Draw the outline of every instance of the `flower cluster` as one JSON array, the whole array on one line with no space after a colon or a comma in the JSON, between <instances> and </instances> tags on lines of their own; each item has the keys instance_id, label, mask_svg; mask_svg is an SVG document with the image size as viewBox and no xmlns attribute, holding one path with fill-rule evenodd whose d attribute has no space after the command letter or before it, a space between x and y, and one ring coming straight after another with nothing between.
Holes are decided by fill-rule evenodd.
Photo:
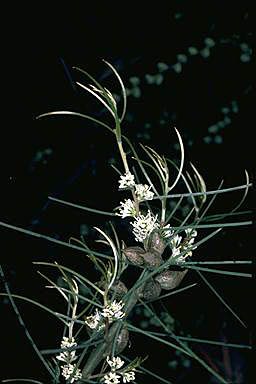
<instances>
[{"instance_id":1,"label":"flower cluster","mask_svg":"<svg viewBox=\"0 0 256 384\"><path fill-rule=\"evenodd\" d=\"M132 188L134 188L134 191L138 202L144 201L147 200L152 200L154 196L154 192L150 191L151 187L149 185L145 184L136 184L134 179L135 179L134 175L133 175L129 172L128 172L124 174L126 175L120 177L119 184L119 189ZM136 213L135 202L131 201L130 199L126 199L125 202L121 202L120 211L120 213L116 215L122 216L122 218L129 216L136 216Z\"/></svg>"},{"instance_id":2,"label":"flower cluster","mask_svg":"<svg viewBox=\"0 0 256 384\"><path fill-rule=\"evenodd\" d=\"M119 189L133 188L134 186L136 196L139 202L140 201L150 200L154 198L154 194L151 190L150 192L151 187L149 185L145 184L136 184L134 175L129 172L128 172L124 174L126 175L121 176L119 181Z\"/></svg>"},{"instance_id":3,"label":"flower cluster","mask_svg":"<svg viewBox=\"0 0 256 384\"><path fill-rule=\"evenodd\" d=\"M181 244L182 238L182 237L177 234L170 240L170 245L172 249L172 257L173 257L179 262L184 262L185 258L192 256L192 251L191 249L196 249L196 246L193 247L194 242L197 235L197 231L192 228L189 228L185 230L186 236L183 242ZM190 250L184 254L180 256L179 257L180 253L185 251L190 248Z\"/></svg>"},{"instance_id":4,"label":"flower cluster","mask_svg":"<svg viewBox=\"0 0 256 384\"><path fill-rule=\"evenodd\" d=\"M77 365L67 364L69 365L64 365L62 368L62 374L65 378L67 380L65 381L70 380L70 383L74 383L73 382L78 380L82 378L81 370L80 369L75 366Z\"/></svg>"},{"instance_id":5,"label":"flower cluster","mask_svg":"<svg viewBox=\"0 0 256 384\"><path fill-rule=\"evenodd\" d=\"M117 303L115 299L113 302L108 305L104 307L103 311L101 312L96 309L94 314L86 317L85 322L91 329L95 329L98 331L102 329L105 325L104 318L108 318L108 319L110 323L116 320L123 318L126 314L121 310L125 304L121 301Z\"/></svg>"},{"instance_id":6,"label":"flower cluster","mask_svg":"<svg viewBox=\"0 0 256 384\"><path fill-rule=\"evenodd\" d=\"M104 328L104 324L102 322L102 316L101 312L98 311L98 309L96 309L94 315L87 316L85 320L85 322L91 329L95 329L99 330L103 328Z\"/></svg>"},{"instance_id":7,"label":"flower cluster","mask_svg":"<svg viewBox=\"0 0 256 384\"><path fill-rule=\"evenodd\" d=\"M174 236L174 230L170 227L170 223L160 228L160 224L157 219L157 215L153 215L149 209L146 215L142 214L138 209L135 202L130 199L125 199L125 201L120 203L119 212L117 215L123 218L131 216L135 219L131 224L133 228L133 233L137 242L143 242L155 229L159 229L162 237L168 239L166 238L172 237L169 243L172 249L172 257L176 259L179 262L183 262L187 257L192 255L191 249L197 248L192 246L198 233L192 228L185 229L186 235L185 239L182 243L182 237L177 234ZM136 184L134 175L128 172L121 176L119 182L119 189L132 188L137 199L137 203L147 200L152 200L155 194L150 189L151 187L145 184ZM180 256L179 255L188 249L188 252Z\"/></svg>"},{"instance_id":8,"label":"flower cluster","mask_svg":"<svg viewBox=\"0 0 256 384\"><path fill-rule=\"evenodd\" d=\"M75 350L71 351L68 350L68 349L76 346L77 344L72 336L71 340L70 338L64 337L61 343L61 347L64 351L59 354L56 358L61 361L66 363L66 364L62 366L62 374L65 378L66 380L70 380L71 384L75 381L76 381L82 377L81 370L77 368L76 364L71 364L73 361L77 359L76 352Z\"/></svg>"},{"instance_id":9,"label":"flower cluster","mask_svg":"<svg viewBox=\"0 0 256 384\"><path fill-rule=\"evenodd\" d=\"M120 357L113 357L112 360L111 360L108 355L107 358L107 362L113 370L115 370L119 369L123 366L124 362L124 361L121 360Z\"/></svg>"},{"instance_id":10,"label":"flower cluster","mask_svg":"<svg viewBox=\"0 0 256 384\"><path fill-rule=\"evenodd\" d=\"M119 184L119 189L123 189L130 188L135 186L135 179L134 175L129 172L126 172L125 175L120 177Z\"/></svg>"},{"instance_id":11,"label":"flower cluster","mask_svg":"<svg viewBox=\"0 0 256 384\"><path fill-rule=\"evenodd\" d=\"M131 216L135 218L135 221L132 223L134 236L136 241L143 242L150 234L154 229L159 228L159 223L157 223L157 216L153 216L149 210L147 215L143 215L139 210L139 203L148 200L153 200L154 194L150 189L152 188L146 184L136 184L134 175L129 172L124 173L126 174L120 177L119 184L119 189L132 188L134 192L135 196L136 202L129 199L125 199L125 201L120 203L119 212L115 214L123 218ZM168 237L168 235L164 237Z\"/></svg>"},{"instance_id":12,"label":"flower cluster","mask_svg":"<svg viewBox=\"0 0 256 384\"><path fill-rule=\"evenodd\" d=\"M162 237L167 238L171 237L174 233L174 231L175 230L171 229L170 224L167 224L167 225L161 228L161 233Z\"/></svg>"},{"instance_id":13,"label":"flower cluster","mask_svg":"<svg viewBox=\"0 0 256 384\"><path fill-rule=\"evenodd\" d=\"M123 383L127 383L132 381L135 380L135 370L133 369L128 370L126 369L121 371L117 371L124 365L124 361L123 361L118 357L113 357L111 360L109 356L107 356L107 362L111 368L111 371L105 375L103 379L105 384L116 384L121 383L119 379L123 378Z\"/></svg>"},{"instance_id":14,"label":"flower cluster","mask_svg":"<svg viewBox=\"0 0 256 384\"><path fill-rule=\"evenodd\" d=\"M111 320L114 319L120 319L125 316L125 313L120 310L124 307L124 303L121 301L117 303L115 299L110 305L108 305L103 309L102 316Z\"/></svg>"},{"instance_id":15,"label":"flower cluster","mask_svg":"<svg viewBox=\"0 0 256 384\"><path fill-rule=\"evenodd\" d=\"M67 362L68 363L74 361L77 357L75 356L76 352L74 349L74 351L70 351L66 350L68 351L61 352L56 358L61 361ZM61 349L65 349L70 348L77 345L76 341L75 343L73 336L70 341L70 339L66 337L63 337L63 339L61 343Z\"/></svg>"},{"instance_id":16,"label":"flower cluster","mask_svg":"<svg viewBox=\"0 0 256 384\"><path fill-rule=\"evenodd\" d=\"M138 201L151 200L153 199L154 195L155 194L151 191L150 190L151 187L146 184L136 184L135 187L135 193L138 199Z\"/></svg>"},{"instance_id":17,"label":"flower cluster","mask_svg":"<svg viewBox=\"0 0 256 384\"><path fill-rule=\"evenodd\" d=\"M119 208L120 213L117 213L117 215L122 217L123 218L130 216L136 217L136 211L135 202L130 199L125 199L125 201L120 203L121 205Z\"/></svg>"},{"instance_id":18,"label":"flower cluster","mask_svg":"<svg viewBox=\"0 0 256 384\"><path fill-rule=\"evenodd\" d=\"M147 214L146 216L142 214L141 214L135 218L135 221L130 223L132 225L133 229L133 233L135 237L135 240L139 242L143 242L150 234L153 230L159 228L159 224L157 221L157 215L155 216L148 210Z\"/></svg>"}]
</instances>

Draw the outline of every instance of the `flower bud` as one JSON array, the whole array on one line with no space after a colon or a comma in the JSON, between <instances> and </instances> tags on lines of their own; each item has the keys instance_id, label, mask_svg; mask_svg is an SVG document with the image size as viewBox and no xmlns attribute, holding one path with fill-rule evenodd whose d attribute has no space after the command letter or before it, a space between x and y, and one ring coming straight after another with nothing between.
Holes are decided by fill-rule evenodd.
<instances>
[{"instance_id":1,"label":"flower bud","mask_svg":"<svg viewBox=\"0 0 256 384\"><path fill-rule=\"evenodd\" d=\"M177 271L173 271L167 270L162 272L155 277L155 281L157 281L160 285L162 289L169 290L177 287L181 282L188 270L186 269L187 270Z\"/></svg>"},{"instance_id":2,"label":"flower bud","mask_svg":"<svg viewBox=\"0 0 256 384\"><path fill-rule=\"evenodd\" d=\"M137 265L143 265L143 259L142 255L145 253L144 249L138 246L133 246L135 247L128 247L123 250L123 253L125 256L132 264Z\"/></svg>"}]
</instances>

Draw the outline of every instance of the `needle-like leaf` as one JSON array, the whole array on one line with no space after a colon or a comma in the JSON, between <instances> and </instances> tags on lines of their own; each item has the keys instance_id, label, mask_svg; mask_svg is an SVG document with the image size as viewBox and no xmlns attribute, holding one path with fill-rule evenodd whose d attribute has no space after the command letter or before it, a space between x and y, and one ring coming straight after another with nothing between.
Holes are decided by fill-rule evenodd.
<instances>
[{"instance_id":1,"label":"needle-like leaf","mask_svg":"<svg viewBox=\"0 0 256 384\"><path fill-rule=\"evenodd\" d=\"M225 301L221 296L216 290L208 281L198 269L197 272L202 279L211 290L218 298L224 305L234 316L246 329L247 327L243 321L240 318L231 308Z\"/></svg>"}]
</instances>

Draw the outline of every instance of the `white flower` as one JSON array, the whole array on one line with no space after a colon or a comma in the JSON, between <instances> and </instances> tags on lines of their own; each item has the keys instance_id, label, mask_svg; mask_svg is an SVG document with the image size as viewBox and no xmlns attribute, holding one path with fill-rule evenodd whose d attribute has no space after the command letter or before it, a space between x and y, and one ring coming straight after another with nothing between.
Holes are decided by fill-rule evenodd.
<instances>
[{"instance_id":1,"label":"white flower","mask_svg":"<svg viewBox=\"0 0 256 384\"><path fill-rule=\"evenodd\" d=\"M170 244L172 248L177 248L179 245L182 239L182 237L177 234L170 240Z\"/></svg>"},{"instance_id":2,"label":"white flower","mask_svg":"<svg viewBox=\"0 0 256 384\"><path fill-rule=\"evenodd\" d=\"M61 353L57 356L56 357L57 359L61 361L65 361L66 363L67 357L68 357L66 352L62 353Z\"/></svg>"},{"instance_id":3,"label":"white flower","mask_svg":"<svg viewBox=\"0 0 256 384\"><path fill-rule=\"evenodd\" d=\"M136 209L134 201L133 201L130 199L125 199L125 202L121 202L121 207L119 207L119 209L120 213L116 213L116 215L120 216L123 218L130 216L135 216L136 214Z\"/></svg>"},{"instance_id":4,"label":"white flower","mask_svg":"<svg viewBox=\"0 0 256 384\"><path fill-rule=\"evenodd\" d=\"M145 184L136 184L135 187L135 193L139 201L148 200L149 200L153 199L154 195L155 194L151 191L150 190L151 187Z\"/></svg>"},{"instance_id":5,"label":"white flower","mask_svg":"<svg viewBox=\"0 0 256 384\"><path fill-rule=\"evenodd\" d=\"M123 308L124 304L124 303L125 302L121 301L117 303L115 299L111 304L110 307L113 312L113 313L117 313L118 312Z\"/></svg>"},{"instance_id":6,"label":"white flower","mask_svg":"<svg viewBox=\"0 0 256 384\"><path fill-rule=\"evenodd\" d=\"M197 235L197 231L192 228L189 228L185 230L186 234L188 239L186 239L186 244L184 249L189 248L194 244L195 238ZM191 250L189 253L188 251L188 256L191 256L192 254ZM193 246L192 248L193 250L197 248L197 246ZM187 255L186 256L187 258Z\"/></svg>"},{"instance_id":7,"label":"white flower","mask_svg":"<svg viewBox=\"0 0 256 384\"><path fill-rule=\"evenodd\" d=\"M126 172L124 176L121 176L119 181L118 181L120 185L119 184L119 189L128 188L130 188L134 186L135 184L135 179L134 175L132 175L129 171L127 172Z\"/></svg>"},{"instance_id":8,"label":"white flower","mask_svg":"<svg viewBox=\"0 0 256 384\"><path fill-rule=\"evenodd\" d=\"M114 372L109 372L108 374L104 375L104 383L107 384L116 384L120 383L119 378L121 377Z\"/></svg>"},{"instance_id":9,"label":"white flower","mask_svg":"<svg viewBox=\"0 0 256 384\"><path fill-rule=\"evenodd\" d=\"M77 380L82 378L81 370L78 368L77 368L75 364L73 366L72 364L69 364L62 366L62 374L65 378L67 380L71 378L70 383L72 383Z\"/></svg>"},{"instance_id":10,"label":"white flower","mask_svg":"<svg viewBox=\"0 0 256 384\"><path fill-rule=\"evenodd\" d=\"M121 375L123 375L123 381L124 383L129 382L135 380L135 373L132 369L130 372L125 372Z\"/></svg>"},{"instance_id":11,"label":"white flower","mask_svg":"<svg viewBox=\"0 0 256 384\"><path fill-rule=\"evenodd\" d=\"M65 351L63 352L62 352L55 358L61 361L63 361L69 364L70 363L77 359L76 352L77 351ZM70 348L77 345L74 338L72 336L71 341L69 338L65 337L63 337L63 339L61 343L61 348L64 349Z\"/></svg>"},{"instance_id":12,"label":"white flower","mask_svg":"<svg viewBox=\"0 0 256 384\"><path fill-rule=\"evenodd\" d=\"M148 209L148 212L146 216L145 216L141 214L137 217L136 216L135 221L130 223L133 227L133 233L135 237L135 240L139 242L143 242L150 234L154 229L159 228L159 223L157 223L157 215L155 216L154 217Z\"/></svg>"},{"instance_id":13,"label":"white flower","mask_svg":"<svg viewBox=\"0 0 256 384\"><path fill-rule=\"evenodd\" d=\"M70 340L68 337L63 337L63 339L61 343L61 348L72 348L70 347L75 346L78 344L75 341L74 337L73 336Z\"/></svg>"},{"instance_id":14,"label":"white flower","mask_svg":"<svg viewBox=\"0 0 256 384\"><path fill-rule=\"evenodd\" d=\"M95 329L98 328L99 322L101 321L102 317L100 312L96 308L95 314L86 317L85 322L91 329Z\"/></svg>"},{"instance_id":15,"label":"white flower","mask_svg":"<svg viewBox=\"0 0 256 384\"><path fill-rule=\"evenodd\" d=\"M197 236L197 231L192 228L187 228L186 230L185 228L186 235L187 237L191 237L193 238Z\"/></svg>"},{"instance_id":16,"label":"white flower","mask_svg":"<svg viewBox=\"0 0 256 384\"><path fill-rule=\"evenodd\" d=\"M174 232L175 231L171 229L170 224L168 224L161 229L161 233L164 238L167 238L172 236Z\"/></svg>"},{"instance_id":17,"label":"white flower","mask_svg":"<svg viewBox=\"0 0 256 384\"><path fill-rule=\"evenodd\" d=\"M107 362L113 370L117 370L121 368L123 366L124 362L124 361L121 360L120 357L113 357L112 360L111 360L108 355L107 358Z\"/></svg>"},{"instance_id":18,"label":"white flower","mask_svg":"<svg viewBox=\"0 0 256 384\"><path fill-rule=\"evenodd\" d=\"M170 244L172 248L172 257L175 257L177 262L181 262L179 263L185 262L185 259L192 256L192 250L196 249L198 247L194 246L191 246L194 244L195 238L197 235L197 231L192 228L189 228L185 230L186 234L186 237L182 244L180 245L182 238L181 236L177 235L176 234L172 240L171 238ZM180 253L186 251L187 249L188 251L179 257L178 257Z\"/></svg>"},{"instance_id":19,"label":"white flower","mask_svg":"<svg viewBox=\"0 0 256 384\"><path fill-rule=\"evenodd\" d=\"M66 351L68 352L62 352L57 356L56 357L58 360L63 361L67 363L70 363L76 360L77 359L76 352L77 351L70 351L72 352Z\"/></svg>"},{"instance_id":20,"label":"white flower","mask_svg":"<svg viewBox=\"0 0 256 384\"><path fill-rule=\"evenodd\" d=\"M118 304L115 299L111 304L106 306L103 310L102 315L103 316L110 319L120 319L125 316L125 313L121 311L124 305L124 304L121 300Z\"/></svg>"},{"instance_id":21,"label":"white flower","mask_svg":"<svg viewBox=\"0 0 256 384\"><path fill-rule=\"evenodd\" d=\"M172 251L172 257L177 257L181 252L180 247L176 248L173 248Z\"/></svg>"}]
</instances>

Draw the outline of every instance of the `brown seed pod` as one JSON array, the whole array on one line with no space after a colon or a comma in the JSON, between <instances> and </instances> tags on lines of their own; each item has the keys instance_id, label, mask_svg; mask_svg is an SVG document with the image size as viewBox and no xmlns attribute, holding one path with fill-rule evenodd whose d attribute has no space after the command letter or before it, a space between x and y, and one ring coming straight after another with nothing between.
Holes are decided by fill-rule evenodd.
<instances>
[{"instance_id":1,"label":"brown seed pod","mask_svg":"<svg viewBox=\"0 0 256 384\"><path fill-rule=\"evenodd\" d=\"M118 280L120 281L114 282L114 283L110 289L110 293L116 298L114 299L120 300L128 291L127 287L125 285L122 281Z\"/></svg>"},{"instance_id":2,"label":"brown seed pod","mask_svg":"<svg viewBox=\"0 0 256 384\"><path fill-rule=\"evenodd\" d=\"M145 283L145 284L141 293L141 296L146 300L151 300L156 298L159 297L159 296L161 292L161 288L160 284L152 279Z\"/></svg>"},{"instance_id":3,"label":"brown seed pod","mask_svg":"<svg viewBox=\"0 0 256 384\"><path fill-rule=\"evenodd\" d=\"M126 347L129 341L129 331L126 329L128 328L122 328L117 337L115 348L115 353L116 355L121 353ZM105 352L105 356L110 355L112 350L113 343L110 343L110 344Z\"/></svg>"},{"instance_id":4,"label":"brown seed pod","mask_svg":"<svg viewBox=\"0 0 256 384\"><path fill-rule=\"evenodd\" d=\"M149 242L149 250L152 251L152 250L160 254L162 254L163 253L166 246L166 243L159 233L156 231L155 231L150 235Z\"/></svg>"},{"instance_id":5,"label":"brown seed pod","mask_svg":"<svg viewBox=\"0 0 256 384\"><path fill-rule=\"evenodd\" d=\"M118 280L119 281L115 281L111 287L109 292L116 300L120 300L128 291L127 287L125 285L122 281ZM106 287L106 282L102 280L98 282L95 284L104 290Z\"/></svg>"},{"instance_id":6,"label":"brown seed pod","mask_svg":"<svg viewBox=\"0 0 256 384\"><path fill-rule=\"evenodd\" d=\"M173 271L167 270L162 272L158 275L155 277L155 281L157 281L160 285L162 289L169 290L177 287L181 282L188 270L186 269L187 270L177 271Z\"/></svg>"},{"instance_id":7,"label":"brown seed pod","mask_svg":"<svg viewBox=\"0 0 256 384\"><path fill-rule=\"evenodd\" d=\"M162 261L163 261L161 256L159 253L155 252L153 252L149 251L149 252L144 253L143 257L144 263L144 265L147 269L152 270L153 270L161 265Z\"/></svg>"},{"instance_id":8,"label":"brown seed pod","mask_svg":"<svg viewBox=\"0 0 256 384\"><path fill-rule=\"evenodd\" d=\"M132 247L128 247L123 250L123 253L125 256L132 264L137 265L143 265L143 258L142 256L145 252L143 248L136 246Z\"/></svg>"}]
</instances>

